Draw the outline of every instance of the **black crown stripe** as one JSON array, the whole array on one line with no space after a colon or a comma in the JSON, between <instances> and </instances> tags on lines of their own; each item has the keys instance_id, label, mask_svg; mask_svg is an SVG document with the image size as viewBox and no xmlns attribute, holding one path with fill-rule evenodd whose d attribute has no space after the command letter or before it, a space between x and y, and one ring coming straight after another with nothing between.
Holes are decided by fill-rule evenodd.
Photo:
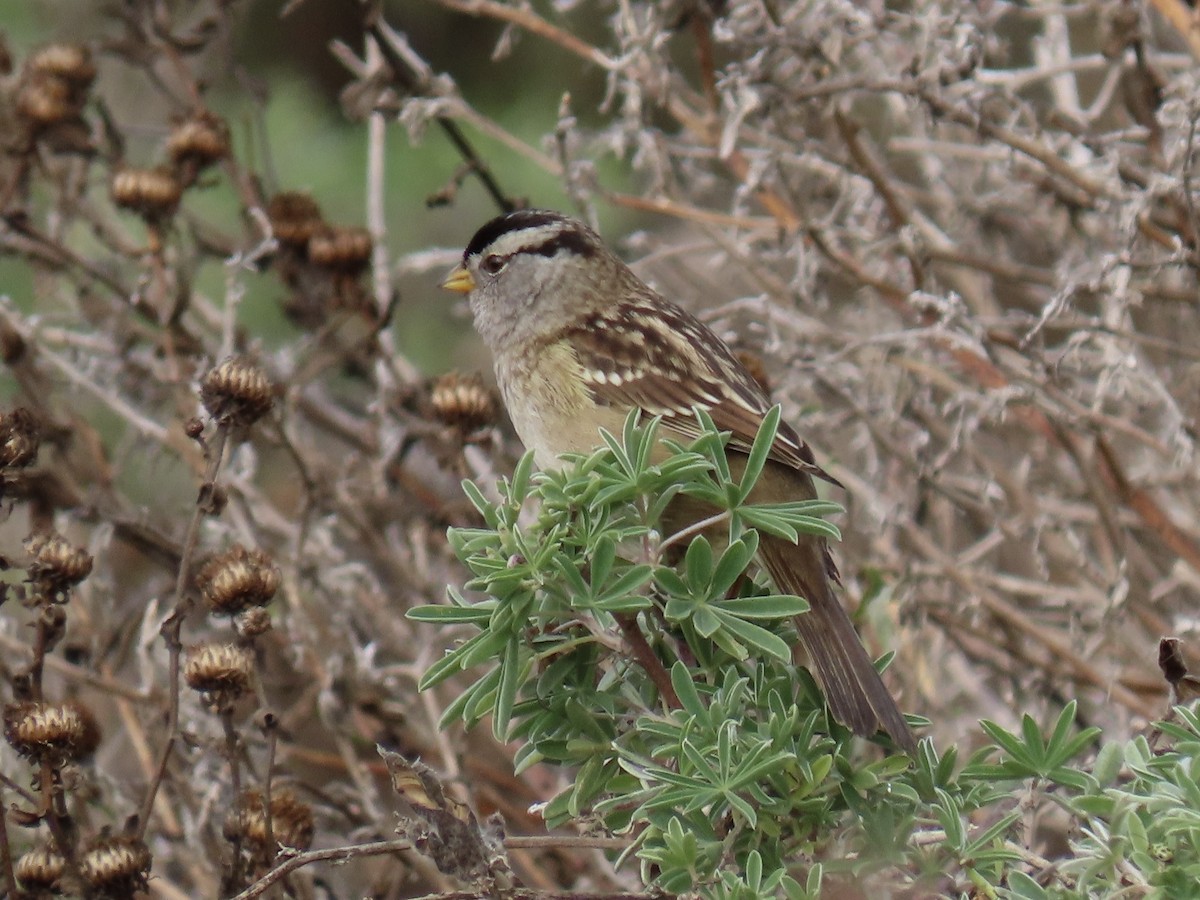
<instances>
[{"instance_id":1,"label":"black crown stripe","mask_svg":"<svg viewBox=\"0 0 1200 900\"><path fill-rule=\"evenodd\" d=\"M561 233L528 251L551 257L560 250L567 249L584 256L591 256L596 251L591 240L566 217L554 211L542 209L525 209L502 215L486 223L477 231L468 244L464 253L464 259L479 254L503 235L513 232L559 224L565 228Z\"/></svg>"}]
</instances>

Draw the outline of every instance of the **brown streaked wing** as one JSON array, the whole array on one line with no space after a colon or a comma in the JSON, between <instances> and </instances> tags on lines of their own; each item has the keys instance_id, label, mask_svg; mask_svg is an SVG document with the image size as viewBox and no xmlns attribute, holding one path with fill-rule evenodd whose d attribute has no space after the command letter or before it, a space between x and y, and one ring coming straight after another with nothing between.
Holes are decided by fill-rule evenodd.
<instances>
[{"instance_id":1,"label":"brown streaked wing","mask_svg":"<svg viewBox=\"0 0 1200 900\"><path fill-rule=\"evenodd\" d=\"M709 413L718 429L731 432L729 446L747 453L771 403L765 392L709 328L684 311L661 300L662 306L625 304L612 311L592 314L582 325L569 330L566 336L576 353L595 402L615 408L637 407L668 420L674 429L687 437L699 436L699 428L692 411L697 406ZM818 466L809 447L786 422L781 421L769 456L776 461L832 483L838 483ZM688 358L687 344L704 348L703 367L692 372L679 364ZM669 326L669 332L648 324L656 320Z\"/></svg>"}]
</instances>

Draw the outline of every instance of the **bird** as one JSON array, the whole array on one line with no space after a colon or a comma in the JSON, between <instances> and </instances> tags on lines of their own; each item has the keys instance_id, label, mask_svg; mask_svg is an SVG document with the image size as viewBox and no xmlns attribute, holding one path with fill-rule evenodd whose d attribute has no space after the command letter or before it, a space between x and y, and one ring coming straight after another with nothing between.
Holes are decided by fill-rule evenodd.
<instances>
[{"instance_id":1,"label":"bird","mask_svg":"<svg viewBox=\"0 0 1200 900\"><path fill-rule=\"evenodd\" d=\"M694 410L704 409L718 429L730 434L725 450L735 476L741 471L760 425L772 406L771 398L724 342L699 319L646 284L584 222L548 209L522 209L495 217L479 228L466 246L461 262L440 285L467 297L476 329L492 355L497 385L518 436L541 469L559 467L563 453L591 454L601 443L600 428L617 435L634 408L660 418L663 435L686 444L703 430ZM805 598L811 609L794 617L799 639L824 692L832 716L859 736L874 736L881 727L906 753L916 752L914 734L874 666L833 586L840 581L825 538L803 533L797 543L763 533L759 545L760 561L779 591ZM765 467L748 499L751 504L816 499L816 478L838 484L819 466L809 445L781 418ZM667 512L672 524L688 525L713 515L693 498L677 497Z\"/></svg>"}]
</instances>

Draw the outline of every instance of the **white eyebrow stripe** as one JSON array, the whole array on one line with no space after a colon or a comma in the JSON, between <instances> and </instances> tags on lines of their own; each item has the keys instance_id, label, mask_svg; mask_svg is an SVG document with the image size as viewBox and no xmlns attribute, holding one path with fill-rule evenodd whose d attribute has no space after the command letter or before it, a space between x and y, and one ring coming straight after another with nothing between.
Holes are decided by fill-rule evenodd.
<instances>
[{"instance_id":1,"label":"white eyebrow stripe","mask_svg":"<svg viewBox=\"0 0 1200 900\"><path fill-rule=\"evenodd\" d=\"M567 228L564 223L553 222L546 224L517 229L503 233L481 251L481 256L493 254L507 256L531 247L536 247L561 235Z\"/></svg>"}]
</instances>

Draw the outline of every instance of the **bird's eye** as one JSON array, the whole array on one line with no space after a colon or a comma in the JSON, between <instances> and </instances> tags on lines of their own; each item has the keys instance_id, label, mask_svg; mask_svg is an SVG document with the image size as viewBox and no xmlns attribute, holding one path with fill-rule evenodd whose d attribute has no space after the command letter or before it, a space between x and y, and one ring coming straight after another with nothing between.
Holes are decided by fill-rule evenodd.
<instances>
[{"instance_id":1,"label":"bird's eye","mask_svg":"<svg viewBox=\"0 0 1200 900\"><path fill-rule=\"evenodd\" d=\"M494 275L501 271L506 265L508 261L509 257L496 254L490 254L482 259L480 263L480 269L486 273Z\"/></svg>"}]
</instances>

